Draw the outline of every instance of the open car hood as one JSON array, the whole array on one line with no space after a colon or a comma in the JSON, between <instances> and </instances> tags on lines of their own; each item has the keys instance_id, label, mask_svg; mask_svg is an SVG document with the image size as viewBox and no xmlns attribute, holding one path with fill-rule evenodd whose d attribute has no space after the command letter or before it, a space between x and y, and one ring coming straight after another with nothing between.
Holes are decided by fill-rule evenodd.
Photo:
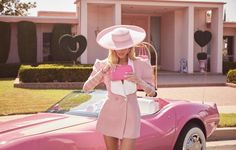
<instances>
[{"instance_id":1,"label":"open car hood","mask_svg":"<svg viewBox=\"0 0 236 150\"><path fill-rule=\"evenodd\" d=\"M30 116L10 121L1 124L0 127L0 141L5 140L3 141L18 139L23 137L45 133L74 126L91 122L96 120L96 118L91 118L79 116L75 116L62 114L46 113L40 113L38 114L34 114Z\"/></svg>"}]
</instances>

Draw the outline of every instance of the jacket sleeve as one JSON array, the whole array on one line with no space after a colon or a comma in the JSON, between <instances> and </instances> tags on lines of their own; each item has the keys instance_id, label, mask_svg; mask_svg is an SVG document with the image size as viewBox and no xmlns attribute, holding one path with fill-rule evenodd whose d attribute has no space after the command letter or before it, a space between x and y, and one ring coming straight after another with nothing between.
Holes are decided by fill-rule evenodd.
<instances>
[{"instance_id":1,"label":"jacket sleeve","mask_svg":"<svg viewBox=\"0 0 236 150\"><path fill-rule=\"evenodd\" d=\"M142 64L143 68L142 66L143 69L142 74L141 78L142 76L142 80L139 84L139 85L149 97L151 95L156 95L155 87L152 77L152 67L149 61L149 60L146 59L141 61L143 62Z\"/></svg>"},{"instance_id":2,"label":"jacket sleeve","mask_svg":"<svg viewBox=\"0 0 236 150\"><path fill-rule=\"evenodd\" d=\"M86 82L84 83L83 88L84 91L88 91L93 90L96 86L102 82L103 82L103 75L104 75L102 71L103 66L101 61L100 60L96 60L94 66L93 65L93 70L91 74L90 75L90 76Z\"/></svg>"}]
</instances>

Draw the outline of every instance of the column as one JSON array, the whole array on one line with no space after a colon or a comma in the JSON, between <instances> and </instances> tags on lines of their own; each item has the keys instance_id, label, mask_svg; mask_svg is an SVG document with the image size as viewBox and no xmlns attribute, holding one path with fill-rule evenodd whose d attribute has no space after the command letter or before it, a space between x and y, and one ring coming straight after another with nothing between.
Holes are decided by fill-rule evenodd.
<instances>
[{"instance_id":1,"label":"column","mask_svg":"<svg viewBox=\"0 0 236 150\"><path fill-rule=\"evenodd\" d=\"M236 59L236 30L234 36L233 50L233 60L235 63Z\"/></svg>"},{"instance_id":2,"label":"column","mask_svg":"<svg viewBox=\"0 0 236 150\"><path fill-rule=\"evenodd\" d=\"M80 28L80 34L81 34L87 38L88 37L87 34L88 34L87 27L87 22L88 24L87 18L88 14L87 9L88 4L87 6L87 0L81 0L80 5L80 22L79 20ZM88 61L87 50L87 48L81 56L81 62L82 64L86 64Z\"/></svg>"},{"instance_id":3,"label":"column","mask_svg":"<svg viewBox=\"0 0 236 150\"><path fill-rule=\"evenodd\" d=\"M20 63L20 60L18 52L18 45L17 40L18 42L17 36L16 36L18 31L17 30L17 24L15 23L11 23L11 36L10 45L10 49L7 61L6 63Z\"/></svg>"},{"instance_id":4,"label":"column","mask_svg":"<svg viewBox=\"0 0 236 150\"><path fill-rule=\"evenodd\" d=\"M222 62L223 64L222 55L222 50L223 46L222 42L223 38L223 6L221 6L212 10L212 16L211 29L212 33L211 50L210 58L211 68L211 72L216 73L222 73Z\"/></svg>"},{"instance_id":5,"label":"column","mask_svg":"<svg viewBox=\"0 0 236 150\"><path fill-rule=\"evenodd\" d=\"M188 73L193 73L193 69L194 59L194 44L193 46L194 42L194 8L193 6L189 6L187 9L186 14L187 30L186 42L187 46L187 52L188 68Z\"/></svg>"},{"instance_id":6,"label":"column","mask_svg":"<svg viewBox=\"0 0 236 150\"><path fill-rule=\"evenodd\" d=\"M120 2L116 2L115 4L114 15L114 24L116 25L120 25L121 23L121 15L122 17L121 8L121 3Z\"/></svg>"},{"instance_id":7,"label":"column","mask_svg":"<svg viewBox=\"0 0 236 150\"><path fill-rule=\"evenodd\" d=\"M41 24L37 24L36 27L37 31L36 36L37 34L37 61L38 63L43 62L43 38L42 25Z\"/></svg>"},{"instance_id":8,"label":"column","mask_svg":"<svg viewBox=\"0 0 236 150\"><path fill-rule=\"evenodd\" d=\"M80 10L81 7L79 2L77 2L76 7L76 12L77 10L76 16L78 20L77 29L77 30L76 34L80 34L81 32L80 30L81 24L80 20L81 22L80 18L81 19L80 17L81 9Z\"/></svg>"}]
</instances>

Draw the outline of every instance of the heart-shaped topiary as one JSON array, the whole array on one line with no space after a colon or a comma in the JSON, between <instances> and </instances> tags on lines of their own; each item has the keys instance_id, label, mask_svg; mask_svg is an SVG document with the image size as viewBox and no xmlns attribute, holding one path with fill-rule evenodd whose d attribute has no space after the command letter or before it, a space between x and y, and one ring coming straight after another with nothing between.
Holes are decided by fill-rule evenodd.
<instances>
[{"instance_id":1,"label":"heart-shaped topiary","mask_svg":"<svg viewBox=\"0 0 236 150\"><path fill-rule=\"evenodd\" d=\"M204 31L204 32L200 30L196 31L194 34L194 38L197 44L201 47L203 47L207 45L211 40L212 36L211 32L207 31Z\"/></svg>"},{"instance_id":2,"label":"heart-shaped topiary","mask_svg":"<svg viewBox=\"0 0 236 150\"><path fill-rule=\"evenodd\" d=\"M64 50L67 52L69 52L70 57L71 57L74 62L78 59L77 58L81 56L86 49L87 45L87 41L85 37L82 35L70 36L72 35L66 34L62 36L61 36L59 40L59 46Z\"/></svg>"}]
</instances>

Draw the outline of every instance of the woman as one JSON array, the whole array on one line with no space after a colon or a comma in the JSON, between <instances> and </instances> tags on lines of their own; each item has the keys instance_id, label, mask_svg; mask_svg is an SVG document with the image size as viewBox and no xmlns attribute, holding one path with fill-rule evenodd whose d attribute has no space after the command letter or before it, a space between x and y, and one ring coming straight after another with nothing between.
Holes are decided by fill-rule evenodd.
<instances>
[{"instance_id":1,"label":"woman","mask_svg":"<svg viewBox=\"0 0 236 150\"><path fill-rule=\"evenodd\" d=\"M97 39L97 43L104 48L109 49L109 54L107 59L103 60L96 60L94 65L93 70L89 78L85 83L83 87L83 91L89 91L96 87L99 83L103 82L106 86L108 92L107 99L99 115L97 125L97 130L101 132L104 136L105 143L108 150L133 150L135 143L135 139L140 136L140 111L138 106L136 93L137 85L141 87L145 91L148 96L155 96L156 94L154 86L152 84L152 68L148 60L135 57L135 51L133 47L140 43L144 40L146 35L145 31L141 28L137 26L125 25L117 25L105 29L98 34ZM115 70L118 65L130 65L134 71L126 74L124 80L113 81L111 77L111 73Z\"/></svg>"}]
</instances>

